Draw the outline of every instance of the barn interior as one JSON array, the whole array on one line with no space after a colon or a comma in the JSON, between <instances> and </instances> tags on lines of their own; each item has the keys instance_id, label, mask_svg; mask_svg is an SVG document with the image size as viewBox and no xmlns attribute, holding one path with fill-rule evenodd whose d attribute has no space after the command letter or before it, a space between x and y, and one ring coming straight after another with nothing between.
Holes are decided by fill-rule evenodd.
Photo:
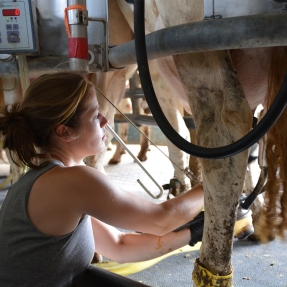
<instances>
[{"instance_id":1,"label":"barn interior","mask_svg":"<svg viewBox=\"0 0 287 287\"><path fill-rule=\"evenodd\" d=\"M90 4L92 0L45 1L37 0L33 1L29 0L14 1L10 0L0 0L0 7L3 11L0 23L0 75L3 79L1 85L6 87L6 98L8 105L16 98L12 91L19 80L23 93L29 85L29 78L34 78L39 74L48 73L52 71L81 71L93 73L108 73L110 69L120 69L123 65L135 64L135 54L127 59L122 55L131 53L133 42L125 47L128 53L109 45L107 29L108 27L107 0L97 0L100 4L97 8ZM234 268L234 286L247 287L272 287L287 286L287 265L286 243L277 238L263 245L248 239L241 240L233 239L232 264ZM194 247L186 246L167 255L150 261L128 264L119 264L103 257L103 262L93 265L149 286L165 287L174 286L193 286L191 274L195 260L199 257L201 243L197 243ZM118 185L122 188L154 202L158 203L168 200L168 190L164 190L162 195L158 198L153 198L137 183L137 179L141 180L149 191L156 197L160 193L157 186L129 153L123 154L118 164L108 164L116 149L117 141L113 139L111 149L107 151L104 160L104 168L108 176ZM174 170L171 162L168 158L168 149L166 143L166 138L151 116L141 115L137 112L125 115L138 126L146 124L152 127L150 139L157 147L150 143L148 155L148 159L141 163L144 167L160 186L167 184L174 175ZM80 34L89 40L88 51L88 61L74 55L68 57L68 44L66 40L67 35L63 23L63 12L67 4L72 6L80 4L89 7L89 25L83 29L71 10L67 14L70 20L72 37ZM226 1L203 0L206 6L206 20L233 17L242 15L247 12L236 2L236 9L226 5ZM255 14L276 13L280 12L281 21L286 20L286 14L281 14L287 10L286 1L266 0L260 3L256 2L248 13ZM9 161L3 151L0 163L0 209L11 184L11 173ZM135 157L140 149L140 134L130 123L125 145ZM142 89L134 88L131 80L126 91L126 98L132 98L133 110L137 109L138 100L144 97ZM277 38L271 35L273 46L286 40L286 30L277 29ZM255 186L260 175L260 169L256 158L251 167ZM128 120L121 115L115 115L115 133L120 125ZM189 128L194 128L194 123L190 115L185 115L184 120ZM24 25L20 22L8 23L9 19L18 17L21 12L21 21L29 23ZM244 44L246 48L255 46L257 39L253 41L246 38ZM155 51L151 57L156 58L161 52L167 55L173 51ZM8 9L3 6L6 2L10 5L19 4L16 9ZM112 65L108 59L108 50L115 48L110 54L114 57ZM27 27L20 29L20 36L25 35L19 42L18 25ZM216 43L219 49L223 49L227 43ZM2 37L8 32L9 41L5 42ZM201 49L200 43L193 49ZM261 45L271 39L267 37ZM127 286L133 286L132 280Z\"/></svg>"}]
</instances>

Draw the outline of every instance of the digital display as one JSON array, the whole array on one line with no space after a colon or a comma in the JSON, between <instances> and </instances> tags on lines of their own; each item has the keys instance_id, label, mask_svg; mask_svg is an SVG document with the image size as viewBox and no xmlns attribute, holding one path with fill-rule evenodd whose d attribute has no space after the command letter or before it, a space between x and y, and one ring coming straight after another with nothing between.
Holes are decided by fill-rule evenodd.
<instances>
[{"instance_id":1,"label":"digital display","mask_svg":"<svg viewBox=\"0 0 287 287\"><path fill-rule=\"evenodd\" d=\"M19 16L20 14L20 9L3 9L2 11L2 15L5 16Z\"/></svg>"}]
</instances>

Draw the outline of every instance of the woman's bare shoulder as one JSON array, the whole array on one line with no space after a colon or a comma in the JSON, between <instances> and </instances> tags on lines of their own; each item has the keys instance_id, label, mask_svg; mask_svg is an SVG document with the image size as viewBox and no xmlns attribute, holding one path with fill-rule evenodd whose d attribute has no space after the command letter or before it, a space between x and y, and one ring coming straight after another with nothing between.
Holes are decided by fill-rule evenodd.
<instances>
[{"instance_id":1,"label":"woman's bare shoulder","mask_svg":"<svg viewBox=\"0 0 287 287\"><path fill-rule=\"evenodd\" d=\"M74 166L70 167L58 166L49 170L40 176L34 183L31 190L31 195L36 194L41 197L49 199L50 198L57 197L60 201L63 197L67 202L73 202L77 203L78 200L82 200L83 195L88 196L90 192L99 192L102 190L96 187L102 186L105 190L105 186L110 184L108 182L109 180L105 174L99 171L94 168L86 166Z\"/></svg>"},{"instance_id":2,"label":"woman's bare shoulder","mask_svg":"<svg viewBox=\"0 0 287 287\"><path fill-rule=\"evenodd\" d=\"M69 231L73 230L77 225L83 214L89 214L94 213L100 208L102 199L105 195L105 188L98 188L102 182L107 181L107 177L102 173L88 166L78 166L68 167L58 166L49 170L40 176L34 183L30 192L28 203L28 210L29 216L36 227L44 233L56 235L65 234ZM101 197L99 193L104 194Z\"/></svg>"},{"instance_id":3,"label":"woman's bare shoulder","mask_svg":"<svg viewBox=\"0 0 287 287\"><path fill-rule=\"evenodd\" d=\"M96 180L100 180L103 178L107 178L105 174L101 172L94 168L87 166L83 165L79 165L77 166L73 166L69 167L63 166L58 166L46 172L40 177L39 176L39 181L42 181L44 184L46 181L50 183L54 182L59 184L60 183L64 185L77 184L78 182L83 183L83 180L87 180L91 179Z\"/></svg>"}]
</instances>

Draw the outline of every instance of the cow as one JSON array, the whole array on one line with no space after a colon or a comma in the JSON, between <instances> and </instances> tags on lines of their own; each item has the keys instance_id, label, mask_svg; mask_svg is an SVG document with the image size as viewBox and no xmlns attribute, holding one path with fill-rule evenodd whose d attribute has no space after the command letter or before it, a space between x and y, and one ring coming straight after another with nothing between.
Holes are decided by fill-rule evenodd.
<instances>
[{"instance_id":1,"label":"cow","mask_svg":"<svg viewBox=\"0 0 287 287\"><path fill-rule=\"evenodd\" d=\"M280 87L287 67L286 54L286 47L266 47L183 54L149 61L153 83L157 95L158 87L155 81L164 81L172 84L167 89L171 90L175 98L179 99L184 106L189 106L194 118L196 126L196 141L200 146L209 147L217 147L227 145L241 138L251 130L253 114L257 106L261 103L267 110ZM233 232L239 200L242 192L248 157L248 150L234 156L222 159L211 160L207 159L199 159L201 165L205 195L205 217L204 234L199 258L196 260L193 272L193 278L195 286L206 286L207 282L212 286L212 279L216 280L223 286L231 286L233 270L231 260L233 237ZM266 188L265 204L259 224L263 231L260 235L262 240L267 240L274 231L282 236L286 228L287 216L286 212L287 200L287 194L280 191L280 184L285 190L284 145L279 144L277 135L280 134L280 127L286 127L284 112L276 125L268 132L267 157L268 167L271 167ZM204 16L203 1L181 1L147 0L145 4L145 20L146 34L162 28L203 20ZM118 0L119 4L125 16L132 27L132 5L123 0ZM280 172L280 181L275 177L279 166ZM278 212L275 208L281 200L281 207ZM281 220L279 224L275 220L278 215Z\"/></svg>"},{"instance_id":2,"label":"cow","mask_svg":"<svg viewBox=\"0 0 287 287\"><path fill-rule=\"evenodd\" d=\"M87 75L88 77L95 86L98 89L111 101L114 106L117 106L124 97L126 86L126 81L130 79L136 70L137 66L136 65L132 65L119 69L112 70L108 73L103 73L99 72ZM109 21L109 42L113 44L121 44L133 39L133 33L120 10L116 1L108 1ZM114 123L115 108L103 97L98 92L99 104L101 108L101 113L105 115L112 127ZM104 168L103 164L105 155L105 151L100 154L86 158L86 164L104 172ZM112 138L111 134L107 133L107 147ZM118 31L119 24L120 22L121 32Z\"/></svg>"},{"instance_id":3,"label":"cow","mask_svg":"<svg viewBox=\"0 0 287 287\"><path fill-rule=\"evenodd\" d=\"M103 73L99 72L89 75L90 80L94 83L97 88L104 93L109 100L116 106L120 103L124 95L126 79L127 81L134 72L136 68L136 65L131 65L121 69L109 71L108 73ZM173 92L164 81L156 67L154 67L153 70L154 78L157 79L156 84L161 97L160 101L163 109L167 117L181 136L190 141L190 133L184 122L182 117L184 108L191 109L187 106L183 107L179 100L173 96ZM132 28L129 22L129 18L124 16L117 2L118 1L108 1L109 21L109 35L111 44L120 44L128 41L134 39L134 36ZM167 144L169 152L169 156L173 162L174 168L174 177L180 184L180 193L189 190L191 187L191 180L182 172L189 164L189 155L185 153L172 144L168 139ZM113 126L115 110L103 97L100 96L100 105L102 108L102 113L106 115L110 123ZM104 171L103 164L103 160L105 156L105 151L102 154L89 157L86 160L86 164L100 170ZM176 193L176 190L171 190L170 193ZM110 134L107 143L111 140Z\"/></svg>"}]
</instances>

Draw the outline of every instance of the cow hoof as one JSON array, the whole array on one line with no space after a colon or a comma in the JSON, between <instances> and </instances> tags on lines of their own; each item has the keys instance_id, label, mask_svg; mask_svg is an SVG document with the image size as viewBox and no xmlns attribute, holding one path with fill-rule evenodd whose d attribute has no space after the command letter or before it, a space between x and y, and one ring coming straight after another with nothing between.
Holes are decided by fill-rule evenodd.
<instances>
[{"instance_id":1,"label":"cow hoof","mask_svg":"<svg viewBox=\"0 0 287 287\"><path fill-rule=\"evenodd\" d=\"M170 181L170 183L168 184L163 185L163 189L169 189L169 193L167 198L170 199L180 195L191 189L191 185L189 184L182 185L178 179L174 178L173 177Z\"/></svg>"},{"instance_id":2,"label":"cow hoof","mask_svg":"<svg viewBox=\"0 0 287 287\"><path fill-rule=\"evenodd\" d=\"M120 163L120 160L116 160L112 158L108 163L108 164L113 165Z\"/></svg>"},{"instance_id":3,"label":"cow hoof","mask_svg":"<svg viewBox=\"0 0 287 287\"><path fill-rule=\"evenodd\" d=\"M147 158L147 154L148 150L146 149L144 150L140 150L140 151L137 157L141 162L145 161L149 158Z\"/></svg>"},{"instance_id":4,"label":"cow hoof","mask_svg":"<svg viewBox=\"0 0 287 287\"><path fill-rule=\"evenodd\" d=\"M252 224L250 225L248 225L243 228L235 237L236 238L240 240L246 239L248 237L254 233L254 229Z\"/></svg>"},{"instance_id":5,"label":"cow hoof","mask_svg":"<svg viewBox=\"0 0 287 287\"><path fill-rule=\"evenodd\" d=\"M148 159L146 155L140 155L140 154L136 157L142 162L143 162L147 160Z\"/></svg>"},{"instance_id":6,"label":"cow hoof","mask_svg":"<svg viewBox=\"0 0 287 287\"><path fill-rule=\"evenodd\" d=\"M254 233L254 228L252 222L252 211L248 209L249 210L239 207L238 210L237 215L237 219L235 224L234 233L234 238L238 238L240 240L247 238L249 236Z\"/></svg>"}]
</instances>

